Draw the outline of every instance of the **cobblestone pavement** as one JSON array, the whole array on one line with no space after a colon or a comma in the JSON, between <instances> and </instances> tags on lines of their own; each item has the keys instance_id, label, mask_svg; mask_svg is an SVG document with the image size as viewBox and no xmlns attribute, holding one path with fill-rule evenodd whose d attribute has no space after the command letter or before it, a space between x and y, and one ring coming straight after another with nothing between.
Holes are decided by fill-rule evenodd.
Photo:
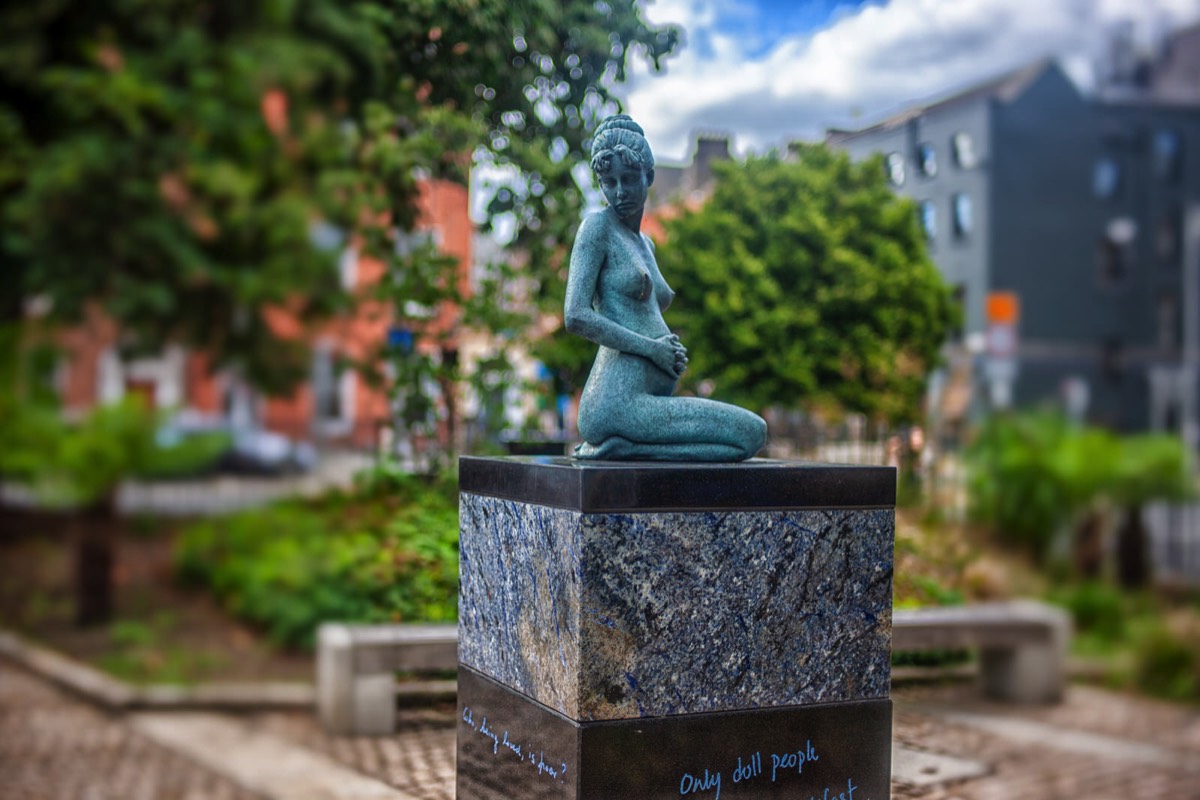
<instances>
[{"instance_id":1,"label":"cobblestone pavement","mask_svg":"<svg viewBox=\"0 0 1200 800\"><path fill-rule=\"evenodd\" d=\"M1200 708L1174 705L1083 686L1071 687L1063 704L1042 708L1014 707L983 701L970 685L905 690L895 694L894 740L912 748L985 761L990 771L986 776L956 784L922 787L894 784L893 797L928 800L1055 800L1080 797L1095 800L1200 800Z\"/></svg>"},{"instance_id":2,"label":"cobblestone pavement","mask_svg":"<svg viewBox=\"0 0 1200 800\"><path fill-rule=\"evenodd\" d=\"M904 747L983 763L985 775L955 782L919 786L894 782L893 797L907 800L1076 800L1200 800L1200 708L1168 704L1083 686L1072 687L1064 704L1043 708L1021 708L983 701L970 685L902 688L895 693L894 739ZM215 774L144 739L121 718L103 713L0 661L0 797L14 800L99 798L254 798ZM446 705L431 709L401 710L395 736L378 738L328 736L308 713L265 712L231 719L256 734L276 739L303 753L315 753L390 786L403 796L428 800L453 799L454 749L454 708Z\"/></svg>"},{"instance_id":3,"label":"cobblestone pavement","mask_svg":"<svg viewBox=\"0 0 1200 800\"><path fill-rule=\"evenodd\" d=\"M893 786L893 798L932 800L1072 800L1200 800L1200 708L1179 706L1087 687L1072 687L1064 704L1042 708L1015 707L983 701L973 686L961 684L943 687L909 687L895 692L894 739L909 748L983 762L988 767L985 776L960 782L918 787L897 782ZM254 723L260 728L326 754L336 760L427 800L453 800L453 709L401 713L400 730L394 739L328 737L306 714L260 714ZM1002 724L981 728L996 720Z\"/></svg>"},{"instance_id":4,"label":"cobblestone pavement","mask_svg":"<svg viewBox=\"0 0 1200 800\"><path fill-rule=\"evenodd\" d=\"M109 715L0 660L0 797L9 800L261 800L260 796L247 792L216 773L201 768L135 733L121 717Z\"/></svg>"},{"instance_id":5,"label":"cobblestone pavement","mask_svg":"<svg viewBox=\"0 0 1200 800\"><path fill-rule=\"evenodd\" d=\"M388 737L349 737L328 735L311 715L298 712L262 713L248 721L258 731L268 733L326 755L334 760L384 782L420 800L453 800L455 769L455 708L450 704L433 709L403 709L399 712L396 735Z\"/></svg>"}]
</instances>

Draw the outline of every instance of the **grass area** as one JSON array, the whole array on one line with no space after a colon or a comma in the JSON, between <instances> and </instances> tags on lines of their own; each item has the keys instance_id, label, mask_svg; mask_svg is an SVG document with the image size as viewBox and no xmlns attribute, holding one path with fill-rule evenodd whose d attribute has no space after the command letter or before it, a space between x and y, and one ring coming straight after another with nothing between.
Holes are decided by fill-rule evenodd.
<instances>
[{"instance_id":1,"label":"grass area","mask_svg":"<svg viewBox=\"0 0 1200 800\"><path fill-rule=\"evenodd\" d=\"M130 682L192 684L205 681L310 680L312 673L312 655L273 645L251 627L232 618L218 607L207 591L182 588L173 576L172 553L178 523L144 517L121 520L114 573L117 600L113 623L81 629L75 625L72 571L71 521L66 514L39 512L12 512L0 527L0 625Z\"/></svg>"},{"instance_id":2,"label":"grass area","mask_svg":"<svg viewBox=\"0 0 1200 800\"><path fill-rule=\"evenodd\" d=\"M896 608L948 605L1004 599L1019 596L1040 596L1046 591L1046 581L1023 552L999 547L980 528L928 519L915 509L897 509L894 586L894 604Z\"/></svg>"},{"instance_id":3,"label":"grass area","mask_svg":"<svg viewBox=\"0 0 1200 800\"><path fill-rule=\"evenodd\" d=\"M170 633L179 623L178 613L163 610L148 620L119 620L107 627L112 649L98 657L99 666L118 678L134 683L165 683L190 684L219 672L229 659L228 654L209 651L198 651L191 646L173 642Z\"/></svg>"}]
</instances>

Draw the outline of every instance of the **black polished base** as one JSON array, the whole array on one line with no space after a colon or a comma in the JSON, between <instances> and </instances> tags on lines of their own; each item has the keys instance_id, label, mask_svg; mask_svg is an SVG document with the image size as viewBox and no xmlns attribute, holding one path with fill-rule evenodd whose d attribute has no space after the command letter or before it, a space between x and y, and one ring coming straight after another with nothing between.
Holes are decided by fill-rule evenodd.
<instances>
[{"instance_id":1,"label":"black polished base","mask_svg":"<svg viewBox=\"0 0 1200 800\"><path fill-rule=\"evenodd\" d=\"M887 800L890 795L891 707L890 699L680 716L577 723L460 664L458 675L457 800L524 800L558 798L577 800L665 800L669 798L832 800Z\"/></svg>"}]
</instances>

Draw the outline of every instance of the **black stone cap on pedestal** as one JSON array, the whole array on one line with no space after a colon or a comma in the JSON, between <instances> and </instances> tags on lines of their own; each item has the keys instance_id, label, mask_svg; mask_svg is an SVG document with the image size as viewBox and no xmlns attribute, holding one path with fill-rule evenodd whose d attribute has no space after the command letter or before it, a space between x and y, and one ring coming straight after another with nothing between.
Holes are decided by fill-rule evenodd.
<instances>
[{"instance_id":1,"label":"black stone cap on pedestal","mask_svg":"<svg viewBox=\"0 0 1200 800\"><path fill-rule=\"evenodd\" d=\"M461 457L459 464L459 485L462 492L514 500L590 513L729 510L778 510L816 508L863 508L894 507L896 498L896 470L892 467L862 466L756 459L735 464L582 461L564 457Z\"/></svg>"}]
</instances>

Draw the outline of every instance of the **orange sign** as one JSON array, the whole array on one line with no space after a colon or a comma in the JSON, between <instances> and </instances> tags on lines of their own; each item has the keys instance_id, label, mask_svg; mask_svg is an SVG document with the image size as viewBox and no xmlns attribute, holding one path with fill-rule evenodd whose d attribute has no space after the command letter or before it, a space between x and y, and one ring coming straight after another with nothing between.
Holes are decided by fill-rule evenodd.
<instances>
[{"instance_id":1,"label":"orange sign","mask_svg":"<svg viewBox=\"0 0 1200 800\"><path fill-rule=\"evenodd\" d=\"M1018 296L1014 292L1002 291L989 292L986 301L986 314L988 322L994 324L1015 324L1020 317L1020 305Z\"/></svg>"}]
</instances>

